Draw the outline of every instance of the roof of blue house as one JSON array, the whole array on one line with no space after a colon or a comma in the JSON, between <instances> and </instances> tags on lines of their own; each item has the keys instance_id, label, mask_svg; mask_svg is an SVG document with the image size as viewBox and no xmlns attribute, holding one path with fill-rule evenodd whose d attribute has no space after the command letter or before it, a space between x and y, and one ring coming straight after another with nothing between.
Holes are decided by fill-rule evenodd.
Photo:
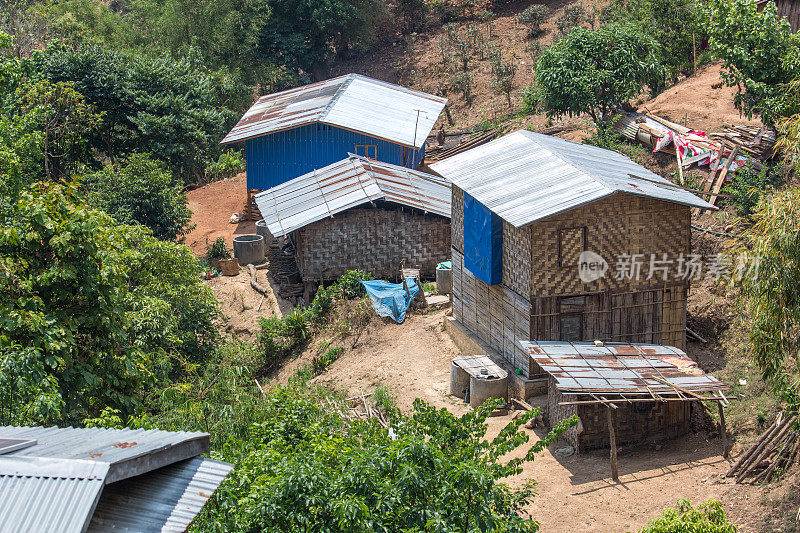
<instances>
[{"instance_id":1,"label":"roof of blue house","mask_svg":"<svg viewBox=\"0 0 800 533\"><path fill-rule=\"evenodd\" d=\"M409 147L421 148L446 103L447 99L356 74L347 75L264 96L255 103L220 143L228 144L314 123L320 123L358 132Z\"/></svg>"}]
</instances>

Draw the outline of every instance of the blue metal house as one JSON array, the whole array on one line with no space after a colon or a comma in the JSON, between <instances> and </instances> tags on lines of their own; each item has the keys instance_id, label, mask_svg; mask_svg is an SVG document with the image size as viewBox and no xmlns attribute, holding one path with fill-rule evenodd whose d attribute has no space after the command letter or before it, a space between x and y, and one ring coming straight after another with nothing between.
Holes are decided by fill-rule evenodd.
<instances>
[{"instance_id":1,"label":"blue metal house","mask_svg":"<svg viewBox=\"0 0 800 533\"><path fill-rule=\"evenodd\" d=\"M265 190L343 159L350 153L396 165L415 169L424 156L424 143L445 104L446 99L355 74L348 75L261 97L221 142L227 144L245 141L248 190Z\"/></svg>"}]
</instances>

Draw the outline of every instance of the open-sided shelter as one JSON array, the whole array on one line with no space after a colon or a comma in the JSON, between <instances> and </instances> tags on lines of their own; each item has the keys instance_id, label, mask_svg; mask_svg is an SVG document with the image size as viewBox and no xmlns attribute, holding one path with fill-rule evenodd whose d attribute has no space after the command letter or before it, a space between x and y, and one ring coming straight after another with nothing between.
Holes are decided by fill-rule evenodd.
<instances>
[{"instance_id":1,"label":"open-sided shelter","mask_svg":"<svg viewBox=\"0 0 800 533\"><path fill-rule=\"evenodd\" d=\"M297 265L304 282L334 281L348 270L364 270L379 278L392 279L397 277L403 264L409 268L419 268L422 276L434 276L437 264L450 256L450 183L440 177L350 154L347 158L289 181L256 195L255 200L270 232L277 237L288 236L293 244Z\"/></svg>"},{"instance_id":2,"label":"open-sided shelter","mask_svg":"<svg viewBox=\"0 0 800 533\"><path fill-rule=\"evenodd\" d=\"M649 344L613 343L598 345L582 342L524 342L520 343L526 352L548 376L548 416L552 425L577 414L582 427L569 429L563 436L579 451L609 446L608 411L610 409L617 444L656 442L688 433L691 428L691 407L694 402L705 401L728 403L724 392L729 389L726 384L703 372L683 351L673 347Z\"/></svg>"},{"instance_id":3,"label":"open-sided shelter","mask_svg":"<svg viewBox=\"0 0 800 533\"><path fill-rule=\"evenodd\" d=\"M249 191L266 190L311 171L341 160L350 152L375 160L415 169L424 158L425 142L447 99L356 74L343 76L264 96L255 103L220 143L225 144L245 142L247 185Z\"/></svg>"},{"instance_id":4,"label":"open-sided shelter","mask_svg":"<svg viewBox=\"0 0 800 533\"><path fill-rule=\"evenodd\" d=\"M674 277L676 270L649 277L647 267L651 257L676 262L690 255L690 207L713 208L710 204L616 152L526 131L519 131L431 165L431 169L453 183L452 210L453 314L466 328L499 352L525 376L542 375L540 370L519 344L523 340L647 342L685 347L685 317L688 280ZM632 269L619 275L613 261L629 258ZM633 258L645 262L637 269Z\"/></svg>"}]
</instances>

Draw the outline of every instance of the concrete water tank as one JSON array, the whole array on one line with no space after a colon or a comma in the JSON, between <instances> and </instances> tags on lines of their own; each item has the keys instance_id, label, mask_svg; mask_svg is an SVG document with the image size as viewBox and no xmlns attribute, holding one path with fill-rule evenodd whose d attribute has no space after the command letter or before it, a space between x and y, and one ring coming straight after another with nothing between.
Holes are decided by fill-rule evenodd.
<instances>
[{"instance_id":1,"label":"concrete water tank","mask_svg":"<svg viewBox=\"0 0 800 533\"><path fill-rule=\"evenodd\" d=\"M266 221L262 219L256 222L256 234L262 236L266 244L270 243L273 239L273 237L267 226Z\"/></svg>"},{"instance_id":2,"label":"concrete water tank","mask_svg":"<svg viewBox=\"0 0 800 533\"><path fill-rule=\"evenodd\" d=\"M503 372L501 376L495 373L475 376L470 376L469 394L470 392L469 403L471 407L476 408L490 398L501 398L507 401L508 391L508 378L507 373Z\"/></svg>"},{"instance_id":3,"label":"concrete water tank","mask_svg":"<svg viewBox=\"0 0 800 533\"><path fill-rule=\"evenodd\" d=\"M436 286L438 294L450 294L452 291L452 269L447 269L437 266L435 271L436 277Z\"/></svg>"},{"instance_id":4,"label":"concrete water tank","mask_svg":"<svg viewBox=\"0 0 800 533\"><path fill-rule=\"evenodd\" d=\"M264 236L251 234L249 235L242 235L234 237L233 241L234 257L237 258L240 265L245 265L262 261L265 257L265 251Z\"/></svg>"},{"instance_id":5,"label":"concrete water tank","mask_svg":"<svg viewBox=\"0 0 800 533\"><path fill-rule=\"evenodd\" d=\"M464 399L466 389L468 389L470 381L470 374L455 361L451 361L451 366L450 389L450 394L459 398Z\"/></svg>"}]
</instances>

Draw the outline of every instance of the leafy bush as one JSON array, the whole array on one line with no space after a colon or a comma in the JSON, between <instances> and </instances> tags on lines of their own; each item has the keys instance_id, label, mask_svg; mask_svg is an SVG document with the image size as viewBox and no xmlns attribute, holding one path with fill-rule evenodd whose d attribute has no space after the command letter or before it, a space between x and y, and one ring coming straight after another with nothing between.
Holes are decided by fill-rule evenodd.
<instances>
[{"instance_id":1,"label":"leafy bush","mask_svg":"<svg viewBox=\"0 0 800 533\"><path fill-rule=\"evenodd\" d=\"M225 446L221 457L238 465L204 508L194 527L202 531L242 530L271 532L286 531L474 531L511 532L536 531L539 525L523 511L534 495L532 481L516 492L502 483L502 479L520 472L522 463L530 460L576 420L560 424L551 434L511 460L500 460L529 441L527 434L518 430L536 411L512 421L496 438L486 439L487 417L499 401L490 402L461 418L416 400L414 414L408 418L395 411L390 414L394 436L373 421L346 422L324 407L330 394L312 387L292 386L273 388L260 410L261 423L252 425L247 437Z\"/></svg>"},{"instance_id":2,"label":"leafy bush","mask_svg":"<svg viewBox=\"0 0 800 533\"><path fill-rule=\"evenodd\" d=\"M463 94L465 102L469 105L472 101L473 96L472 92L473 84L473 76L468 72L459 72L453 76L450 85L451 89Z\"/></svg>"},{"instance_id":3,"label":"leafy bush","mask_svg":"<svg viewBox=\"0 0 800 533\"><path fill-rule=\"evenodd\" d=\"M641 529L639 533L736 533L737 528L726 519L721 503L717 500L711 500L694 508L688 499L678 500L676 507L667 509L662 516L651 521L648 525Z\"/></svg>"},{"instance_id":4,"label":"leafy bush","mask_svg":"<svg viewBox=\"0 0 800 533\"><path fill-rule=\"evenodd\" d=\"M535 85L532 84L525 87L522 91L521 98L522 96L522 113L527 115L532 114L536 114L539 110L540 102L538 90Z\"/></svg>"},{"instance_id":5,"label":"leafy bush","mask_svg":"<svg viewBox=\"0 0 800 533\"><path fill-rule=\"evenodd\" d=\"M723 191L735 197L727 201L734 205L738 216L748 219L752 217L755 208L763 196L784 184L785 167L781 164L765 165L760 171L749 166L738 170L731 181L725 185Z\"/></svg>"},{"instance_id":6,"label":"leafy bush","mask_svg":"<svg viewBox=\"0 0 800 533\"><path fill-rule=\"evenodd\" d=\"M533 4L518 14L515 20L519 23L528 26L530 36L535 36L541 33L541 25L547 18L550 14L550 8L543 4Z\"/></svg>"},{"instance_id":7,"label":"leafy bush","mask_svg":"<svg viewBox=\"0 0 800 533\"><path fill-rule=\"evenodd\" d=\"M502 94L506 96L509 107L512 107L511 95L515 86L514 81L514 77L516 73L517 65L513 60L503 61L501 57L497 56L492 62L492 71L494 78L492 81L492 87L498 94Z\"/></svg>"},{"instance_id":8,"label":"leafy bush","mask_svg":"<svg viewBox=\"0 0 800 533\"><path fill-rule=\"evenodd\" d=\"M562 15L557 18L556 25L560 33L563 34L569 33L572 28L579 27L585 18L586 12L581 2L575 4L566 6Z\"/></svg>"},{"instance_id":9,"label":"leafy bush","mask_svg":"<svg viewBox=\"0 0 800 533\"><path fill-rule=\"evenodd\" d=\"M191 212L188 207L188 199L182 185L174 181L170 173L166 171L161 163L153 160L147 154L133 154L127 162L109 165L98 172L87 177L86 184L89 190L89 203L111 214L118 223L131 225L140 224L150 228L155 236L162 239L174 240L187 234L191 229Z\"/></svg>"},{"instance_id":10,"label":"leafy bush","mask_svg":"<svg viewBox=\"0 0 800 533\"><path fill-rule=\"evenodd\" d=\"M658 43L632 26L609 24L596 30L576 29L555 44L543 51L537 64L536 79L542 104L549 116L555 116L589 114L596 124L608 119L609 113L620 104L640 93L651 80L663 79L663 70L658 61Z\"/></svg>"},{"instance_id":11,"label":"leafy bush","mask_svg":"<svg viewBox=\"0 0 800 533\"><path fill-rule=\"evenodd\" d=\"M242 152L235 150L228 150L221 153L217 161L210 163L205 170L207 181L213 181L231 178L242 172L244 172L246 165Z\"/></svg>"},{"instance_id":12,"label":"leafy bush","mask_svg":"<svg viewBox=\"0 0 800 533\"><path fill-rule=\"evenodd\" d=\"M232 254L232 250L227 246L227 242L224 237L218 237L214 242L210 244L206 240L206 257L209 262L214 259L229 259Z\"/></svg>"},{"instance_id":13,"label":"leafy bush","mask_svg":"<svg viewBox=\"0 0 800 533\"><path fill-rule=\"evenodd\" d=\"M712 0L711 5L710 45L713 52L724 61L723 79L728 85L738 87L733 104L749 117L760 115L765 124L773 124L777 118L785 113L787 91L784 85L800 77L800 36L791 33L789 22L777 13L775 4L769 1L761 11L751 0Z\"/></svg>"}]
</instances>

